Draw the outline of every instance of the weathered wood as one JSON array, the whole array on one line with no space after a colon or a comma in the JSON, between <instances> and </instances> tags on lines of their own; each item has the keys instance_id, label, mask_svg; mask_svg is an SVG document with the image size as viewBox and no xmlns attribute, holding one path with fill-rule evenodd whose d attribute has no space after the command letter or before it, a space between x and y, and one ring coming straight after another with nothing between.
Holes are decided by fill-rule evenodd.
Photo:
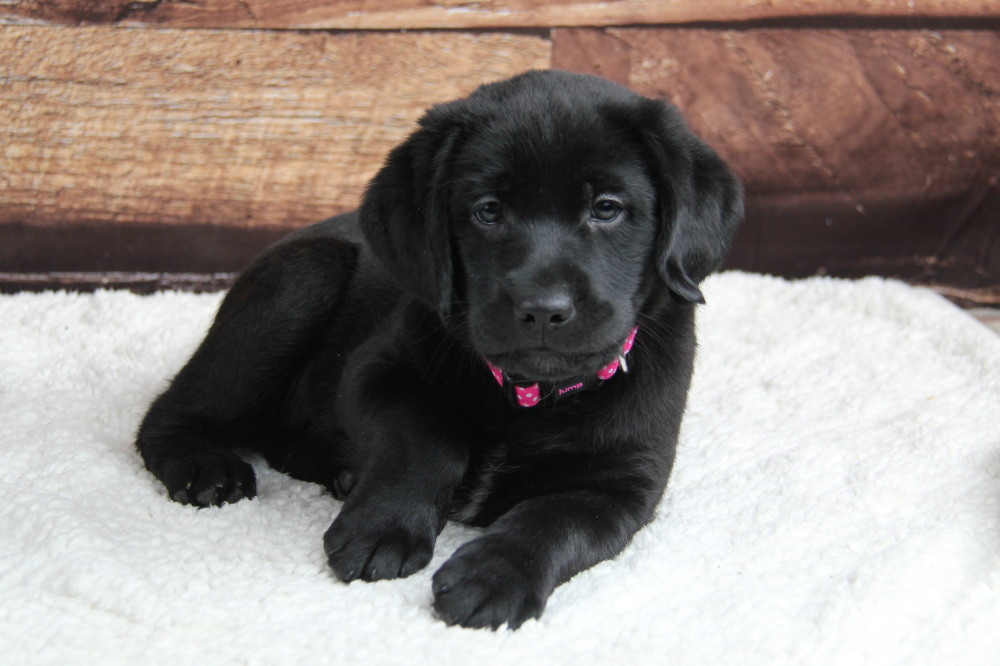
<instances>
[{"instance_id":1,"label":"weathered wood","mask_svg":"<svg viewBox=\"0 0 1000 666\"><path fill-rule=\"evenodd\" d=\"M557 29L552 31L553 48L552 53L552 68L591 74L603 77L626 86L631 86L632 63L633 51L629 44L605 30L588 28L582 29Z\"/></svg>"},{"instance_id":2,"label":"weathered wood","mask_svg":"<svg viewBox=\"0 0 1000 666\"><path fill-rule=\"evenodd\" d=\"M414 121L429 105L466 94L480 83L549 64L550 44L539 37L498 34L344 34L237 31L125 30L110 28L7 27L0 30L0 165L0 223L24 222L33 225L80 223L174 223L295 226L355 207L364 185L393 146L412 130Z\"/></svg>"},{"instance_id":3,"label":"weathered wood","mask_svg":"<svg viewBox=\"0 0 1000 666\"><path fill-rule=\"evenodd\" d=\"M796 17L941 18L972 18L997 17L1000 11L993 0L768 0L610 0L350 0L334 2L327 0L206 0L198 2L167 2L160 0L23 0L0 6L0 19L11 21L36 20L67 24L120 22L125 24L188 27L320 28L371 30L446 28L452 29L669 24L787 19Z\"/></svg>"},{"instance_id":4,"label":"weathered wood","mask_svg":"<svg viewBox=\"0 0 1000 666\"><path fill-rule=\"evenodd\" d=\"M975 181L976 176L996 177L1000 161L1000 32L945 32L793 30L730 31L613 29L606 32L628 50L631 65L627 83L642 93L669 98L682 109L701 133L739 166L751 190L758 193L848 192L861 207L869 195L908 198L930 192L953 193Z\"/></svg>"},{"instance_id":5,"label":"weathered wood","mask_svg":"<svg viewBox=\"0 0 1000 666\"><path fill-rule=\"evenodd\" d=\"M553 31L554 60L566 69L607 74L645 94L668 98L684 110L691 124L735 166L748 186L749 216L735 259L741 267L807 275L821 268L833 274L857 274L858 269L911 276L965 275L970 282L1000 284L1000 58L1000 33L988 31L751 30L731 31L626 29Z\"/></svg>"},{"instance_id":6,"label":"weathered wood","mask_svg":"<svg viewBox=\"0 0 1000 666\"><path fill-rule=\"evenodd\" d=\"M481 81L552 63L562 67L600 73L649 94L669 97L685 110L693 125L735 165L749 185L749 215L729 266L784 274L897 275L921 282L977 287L1000 284L1000 201L998 33L993 32L593 29L554 29L552 49L542 36L495 34L327 34L8 27L0 31L0 272L46 274L54 271L213 272L237 270L250 255L284 230L354 206L365 180L425 106L464 94Z\"/></svg>"}]
</instances>

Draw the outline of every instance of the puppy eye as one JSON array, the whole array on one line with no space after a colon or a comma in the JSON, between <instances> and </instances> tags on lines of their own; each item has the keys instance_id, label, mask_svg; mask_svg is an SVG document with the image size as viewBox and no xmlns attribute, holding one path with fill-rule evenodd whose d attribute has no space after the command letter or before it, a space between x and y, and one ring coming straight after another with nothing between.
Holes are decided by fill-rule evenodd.
<instances>
[{"instance_id":1,"label":"puppy eye","mask_svg":"<svg viewBox=\"0 0 1000 666\"><path fill-rule=\"evenodd\" d=\"M624 210L622 203L613 198L600 198L593 205L591 214L592 220L607 223L613 222L619 218Z\"/></svg>"},{"instance_id":2,"label":"puppy eye","mask_svg":"<svg viewBox=\"0 0 1000 666\"><path fill-rule=\"evenodd\" d=\"M488 225L493 225L499 222L502 216L502 208L499 202L491 199L483 202L477 205L474 210L474 216L481 224Z\"/></svg>"}]
</instances>

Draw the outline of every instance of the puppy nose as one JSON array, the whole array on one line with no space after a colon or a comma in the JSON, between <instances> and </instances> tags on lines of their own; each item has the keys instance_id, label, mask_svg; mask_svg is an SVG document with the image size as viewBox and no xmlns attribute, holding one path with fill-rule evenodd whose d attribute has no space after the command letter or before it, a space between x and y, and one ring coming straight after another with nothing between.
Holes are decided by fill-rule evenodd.
<instances>
[{"instance_id":1,"label":"puppy nose","mask_svg":"<svg viewBox=\"0 0 1000 666\"><path fill-rule=\"evenodd\" d=\"M546 326L554 328L564 325L575 316L575 308L572 297L569 293L559 291L539 294L525 299L515 305L515 316L517 320L529 328Z\"/></svg>"}]
</instances>

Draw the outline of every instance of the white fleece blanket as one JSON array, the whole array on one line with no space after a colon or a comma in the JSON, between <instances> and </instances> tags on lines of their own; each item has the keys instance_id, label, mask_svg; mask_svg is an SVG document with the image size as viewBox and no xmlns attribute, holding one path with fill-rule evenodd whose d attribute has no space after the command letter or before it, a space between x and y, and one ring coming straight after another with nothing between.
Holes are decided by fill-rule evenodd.
<instances>
[{"instance_id":1,"label":"white fleece blanket","mask_svg":"<svg viewBox=\"0 0 1000 666\"><path fill-rule=\"evenodd\" d=\"M542 618L516 632L451 629L431 616L430 574L475 530L447 525L430 568L404 581L343 585L328 572L320 541L339 504L317 486L286 478L257 461L260 498L219 509L198 510L170 502L131 446L143 409L190 353L209 323L220 296L168 293L142 297L124 293L14 295L0 298L0 664L629 664L851 664L1000 664L1000 337L933 293L878 279L786 281L744 274L722 274L706 282L707 306L699 313L700 353L674 475L657 517L621 556L581 574L555 591Z\"/></svg>"}]
</instances>

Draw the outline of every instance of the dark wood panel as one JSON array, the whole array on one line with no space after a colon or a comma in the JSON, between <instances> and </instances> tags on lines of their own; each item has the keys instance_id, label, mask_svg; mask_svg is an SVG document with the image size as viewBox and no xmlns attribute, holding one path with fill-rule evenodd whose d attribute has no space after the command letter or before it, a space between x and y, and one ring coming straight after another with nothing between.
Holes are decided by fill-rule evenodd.
<instances>
[{"instance_id":1,"label":"dark wood panel","mask_svg":"<svg viewBox=\"0 0 1000 666\"><path fill-rule=\"evenodd\" d=\"M646 94L670 99L684 110L692 125L736 167L749 191L749 220L733 259L743 268L797 276L819 271L854 276L864 271L975 286L1000 284L1000 67L1000 33L991 31L773 30L731 31L640 29L565 29L553 31L554 62L570 70L606 74Z\"/></svg>"},{"instance_id":2,"label":"dark wood panel","mask_svg":"<svg viewBox=\"0 0 1000 666\"><path fill-rule=\"evenodd\" d=\"M749 195L746 220L729 260L732 267L790 277L802 277L818 274L846 277L878 275L900 278L915 284L948 285L969 289L993 288L1000 292L1000 190L993 188L984 192L970 192L945 200L915 202L884 200L861 213L835 201L818 197L812 201Z\"/></svg>"},{"instance_id":3,"label":"dark wood panel","mask_svg":"<svg viewBox=\"0 0 1000 666\"><path fill-rule=\"evenodd\" d=\"M52 225L43 227L21 224L0 225L0 272L24 274L67 273L166 273L206 274L239 272L262 249L291 230L283 227L231 227L211 225L121 223L116 225L93 224Z\"/></svg>"},{"instance_id":4,"label":"dark wood panel","mask_svg":"<svg viewBox=\"0 0 1000 666\"><path fill-rule=\"evenodd\" d=\"M996 221L1000 215L1000 196L991 199L991 221L957 226L942 234L939 217L951 213L943 205L915 215L899 214L898 210L874 211L883 216L876 230L864 219L845 219L840 225L827 224L827 210L802 209L749 198L748 216L726 264L728 268L761 272L788 277L803 277L818 274L846 277L880 275L899 278L915 284L955 288L950 292L974 303L995 303L1000 296L996 257L1000 254ZM72 225L41 229L0 226L0 291L111 286L145 292L167 287L200 290L220 289L259 251L289 230L208 226L108 225Z\"/></svg>"},{"instance_id":5,"label":"dark wood panel","mask_svg":"<svg viewBox=\"0 0 1000 666\"><path fill-rule=\"evenodd\" d=\"M13 21L30 19L69 24L116 22L131 25L162 25L182 27L322 28L362 30L505 28L547 28L557 26L600 26L753 21L813 17L982 19L999 15L996 3L989 0L773 0L665 0L657 2L646 0L495 0L488 2L461 0L262 0L204 0L197 2L167 2L157 0L23 0L0 6L0 17Z\"/></svg>"},{"instance_id":6,"label":"dark wood panel","mask_svg":"<svg viewBox=\"0 0 1000 666\"><path fill-rule=\"evenodd\" d=\"M995 185L1000 161L1000 33L991 31L930 32L920 31L764 30L742 31L610 29L595 41L591 30L558 30L554 32L554 60L568 69L607 73L605 42L616 41L615 78L646 94L670 99L685 112L693 127L739 168L745 181L754 192L807 194L838 190L864 209L867 195L907 199L923 193L952 193L982 178ZM575 51L573 60L563 55Z\"/></svg>"},{"instance_id":7,"label":"dark wood panel","mask_svg":"<svg viewBox=\"0 0 1000 666\"><path fill-rule=\"evenodd\" d=\"M990 304L1000 299L1000 282L997 278L997 260L1000 250L996 220L1000 218L1000 199L995 192L986 207L992 223L957 223L942 235L940 219L961 219L965 202L958 200L927 207L873 209L870 214L879 218L877 225L855 211L853 218L848 211L838 224L828 223L829 210L803 201L785 201L749 196L748 216L726 264L728 268L759 271L789 277L803 277L818 273L846 277L877 275L897 277L913 283L949 288L949 296L971 303ZM289 230L275 227L234 227L203 225L98 224L39 227L0 224L0 292L24 289L119 287L145 292L167 287L200 290L221 289L255 254Z\"/></svg>"}]
</instances>

